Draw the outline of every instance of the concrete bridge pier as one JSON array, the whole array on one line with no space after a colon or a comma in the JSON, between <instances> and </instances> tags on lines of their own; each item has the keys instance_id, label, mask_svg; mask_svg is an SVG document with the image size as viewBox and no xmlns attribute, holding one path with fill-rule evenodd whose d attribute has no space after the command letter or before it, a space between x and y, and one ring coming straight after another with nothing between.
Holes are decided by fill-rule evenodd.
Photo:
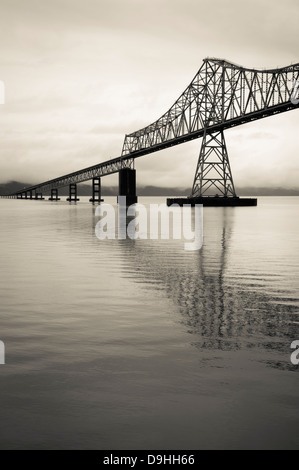
<instances>
[{"instance_id":1,"label":"concrete bridge pier","mask_svg":"<svg viewBox=\"0 0 299 470\"><path fill-rule=\"evenodd\" d=\"M52 188L51 191L51 195L49 199L47 200L54 201L58 201L61 199L58 196L58 188Z\"/></svg>"},{"instance_id":2,"label":"concrete bridge pier","mask_svg":"<svg viewBox=\"0 0 299 470\"><path fill-rule=\"evenodd\" d=\"M40 193L36 192L35 195L35 199L38 200L43 200L46 198L44 198L42 193Z\"/></svg>"},{"instance_id":3,"label":"concrete bridge pier","mask_svg":"<svg viewBox=\"0 0 299 470\"><path fill-rule=\"evenodd\" d=\"M75 183L69 185L69 196L66 200L70 202L75 202L80 200L81 199L77 198L77 184Z\"/></svg>"},{"instance_id":4,"label":"concrete bridge pier","mask_svg":"<svg viewBox=\"0 0 299 470\"><path fill-rule=\"evenodd\" d=\"M136 170L134 169L124 168L119 171L119 196L126 196L126 205L129 206L129 205L137 203L136 186ZM119 202L119 197L118 200Z\"/></svg>"},{"instance_id":5,"label":"concrete bridge pier","mask_svg":"<svg viewBox=\"0 0 299 470\"><path fill-rule=\"evenodd\" d=\"M90 202L95 203L99 203L105 200L103 199L101 199L101 178L99 177L94 177L92 180L92 196L89 200Z\"/></svg>"}]
</instances>

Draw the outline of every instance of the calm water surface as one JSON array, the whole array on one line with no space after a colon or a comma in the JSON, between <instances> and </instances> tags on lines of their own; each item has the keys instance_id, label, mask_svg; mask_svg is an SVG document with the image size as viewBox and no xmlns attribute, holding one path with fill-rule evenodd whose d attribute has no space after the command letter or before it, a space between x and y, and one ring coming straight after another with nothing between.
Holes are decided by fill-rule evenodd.
<instances>
[{"instance_id":1,"label":"calm water surface","mask_svg":"<svg viewBox=\"0 0 299 470\"><path fill-rule=\"evenodd\" d=\"M6 344L6 364L0 366L0 448L5 449L164 449L265 448L298 448L298 367L290 364L291 342L299 337L299 198L274 198L260 198L258 208L204 208L204 245L200 251L186 252L181 241L149 240L98 240L95 235L95 208L84 197L76 206L64 202L0 200L1 286L0 338ZM164 202L164 198L139 198L140 203ZM106 202L115 202L115 198L105 198Z\"/></svg>"}]
</instances>

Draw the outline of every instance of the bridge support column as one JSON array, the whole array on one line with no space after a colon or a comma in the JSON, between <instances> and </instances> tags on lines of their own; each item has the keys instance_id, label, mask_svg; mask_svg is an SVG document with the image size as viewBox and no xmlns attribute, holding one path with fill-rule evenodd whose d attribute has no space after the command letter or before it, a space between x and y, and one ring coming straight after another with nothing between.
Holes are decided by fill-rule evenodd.
<instances>
[{"instance_id":1,"label":"bridge support column","mask_svg":"<svg viewBox=\"0 0 299 470\"><path fill-rule=\"evenodd\" d=\"M209 134L205 129L195 175L192 191L192 197L228 197L237 198L235 190L230 165L223 130Z\"/></svg>"},{"instance_id":2,"label":"bridge support column","mask_svg":"<svg viewBox=\"0 0 299 470\"><path fill-rule=\"evenodd\" d=\"M74 183L69 185L69 196L66 200L70 202L75 202L80 200L81 199L77 198L77 184Z\"/></svg>"},{"instance_id":3,"label":"bridge support column","mask_svg":"<svg viewBox=\"0 0 299 470\"><path fill-rule=\"evenodd\" d=\"M49 199L47 200L54 201L58 201L61 199L58 196L58 188L52 188L51 191L51 195Z\"/></svg>"},{"instance_id":4,"label":"bridge support column","mask_svg":"<svg viewBox=\"0 0 299 470\"><path fill-rule=\"evenodd\" d=\"M25 199L31 199L32 201L33 197L33 190L28 190L30 191L25 191L27 192L23 194L25 194Z\"/></svg>"},{"instance_id":5,"label":"bridge support column","mask_svg":"<svg viewBox=\"0 0 299 470\"><path fill-rule=\"evenodd\" d=\"M137 203L136 188L136 170L134 169L124 168L119 171L119 196L126 196L126 202L127 206Z\"/></svg>"},{"instance_id":6,"label":"bridge support column","mask_svg":"<svg viewBox=\"0 0 299 470\"><path fill-rule=\"evenodd\" d=\"M92 198L89 199L90 202L95 203L99 203L105 200L101 199L101 179L100 177L96 177L92 179Z\"/></svg>"},{"instance_id":7,"label":"bridge support column","mask_svg":"<svg viewBox=\"0 0 299 470\"><path fill-rule=\"evenodd\" d=\"M167 198L167 205L170 206L175 203L180 205L189 204L193 206L200 203L204 206L257 206L257 199L249 198L240 198L236 195L223 130L209 133L205 129L195 175L191 196L187 198Z\"/></svg>"},{"instance_id":8,"label":"bridge support column","mask_svg":"<svg viewBox=\"0 0 299 470\"><path fill-rule=\"evenodd\" d=\"M43 200L46 198L44 198L42 193L40 193L36 192L35 195L35 199L38 200Z\"/></svg>"}]
</instances>

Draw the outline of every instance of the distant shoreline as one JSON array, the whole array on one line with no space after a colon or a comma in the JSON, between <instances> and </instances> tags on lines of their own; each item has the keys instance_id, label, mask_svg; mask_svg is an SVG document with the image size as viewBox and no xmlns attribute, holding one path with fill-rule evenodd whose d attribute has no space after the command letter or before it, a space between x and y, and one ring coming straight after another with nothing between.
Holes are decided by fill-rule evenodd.
<instances>
[{"instance_id":1,"label":"distant shoreline","mask_svg":"<svg viewBox=\"0 0 299 470\"><path fill-rule=\"evenodd\" d=\"M239 197L252 196L299 196L299 189L282 188L248 187L236 188L236 191ZM182 197L190 195L191 188L181 188L150 186L137 186L137 194L140 196L152 196L175 197ZM34 184L35 183L27 183L15 181L11 181L9 182L0 184L0 195L3 195L19 191ZM78 186L78 195L83 196L90 196L91 192L91 184L81 183ZM105 187L103 184L102 189L102 196L114 196L118 194L118 189L116 186L110 187ZM59 190L59 194L62 196L68 195L68 188L64 187Z\"/></svg>"}]
</instances>

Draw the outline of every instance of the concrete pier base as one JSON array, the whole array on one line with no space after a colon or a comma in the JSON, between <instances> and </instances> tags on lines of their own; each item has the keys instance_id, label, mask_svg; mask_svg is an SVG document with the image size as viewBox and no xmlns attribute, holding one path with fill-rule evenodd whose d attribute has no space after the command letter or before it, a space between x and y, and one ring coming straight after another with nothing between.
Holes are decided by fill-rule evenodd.
<instances>
[{"instance_id":1,"label":"concrete pier base","mask_svg":"<svg viewBox=\"0 0 299 470\"><path fill-rule=\"evenodd\" d=\"M44 198L42 193L35 193L35 198L33 199L38 200L43 200L46 198Z\"/></svg>"},{"instance_id":2,"label":"concrete pier base","mask_svg":"<svg viewBox=\"0 0 299 470\"><path fill-rule=\"evenodd\" d=\"M69 185L69 196L66 200L70 202L75 202L80 200L81 199L77 198L77 184L74 183Z\"/></svg>"},{"instance_id":3,"label":"concrete pier base","mask_svg":"<svg viewBox=\"0 0 299 470\"><path fill-rule=\"evenodd\" d=\"M129 205L137 203L138 197L137 199L136 190L136 170L134 169L125 168L119 171L119 196L126 196L126 205L129 206Z\"/></svg>"},{"instance_id":4,"label":"concrete pier base","mask_svg":"<svg viewBox=\"0 0 299 470\"><path fill-rule=\"evenodd\" d=\"M51 190L51 194L50 198L47 199L50 201L58 201L61 199L58 196L58 189L56 188L52 188Z\"/></svg>"},{"instance_id":5,"label":"concrete pier base","mask_svg":"<svg viewBox=\"0 0 299 470\"><path fill-rule=\"evenodd\" d=\"M93 178L92 183L92 196L89 200L90 202L95 203L99 203L104 201L104 199L101 199L101 178L99 177L97 178Z\"/></svg>"},{"instance_id":6,"label":"concrete pier base","mask_svg":"<svg viewBox=\"0 0 299 470\"><path fill-rule=\"evenodd\" d=\"M173 204L177 204L181 206L189 204L189 205L193 206L196 204L201 204L206 207L210 206L217 207L236 207L241 206L239 207L252 206L257 206L257 198L248 198L230 197L224 198L226 197L189 197L187 198L167 198L167 206L171 206Z\"/></svg>"}]
</instances>

